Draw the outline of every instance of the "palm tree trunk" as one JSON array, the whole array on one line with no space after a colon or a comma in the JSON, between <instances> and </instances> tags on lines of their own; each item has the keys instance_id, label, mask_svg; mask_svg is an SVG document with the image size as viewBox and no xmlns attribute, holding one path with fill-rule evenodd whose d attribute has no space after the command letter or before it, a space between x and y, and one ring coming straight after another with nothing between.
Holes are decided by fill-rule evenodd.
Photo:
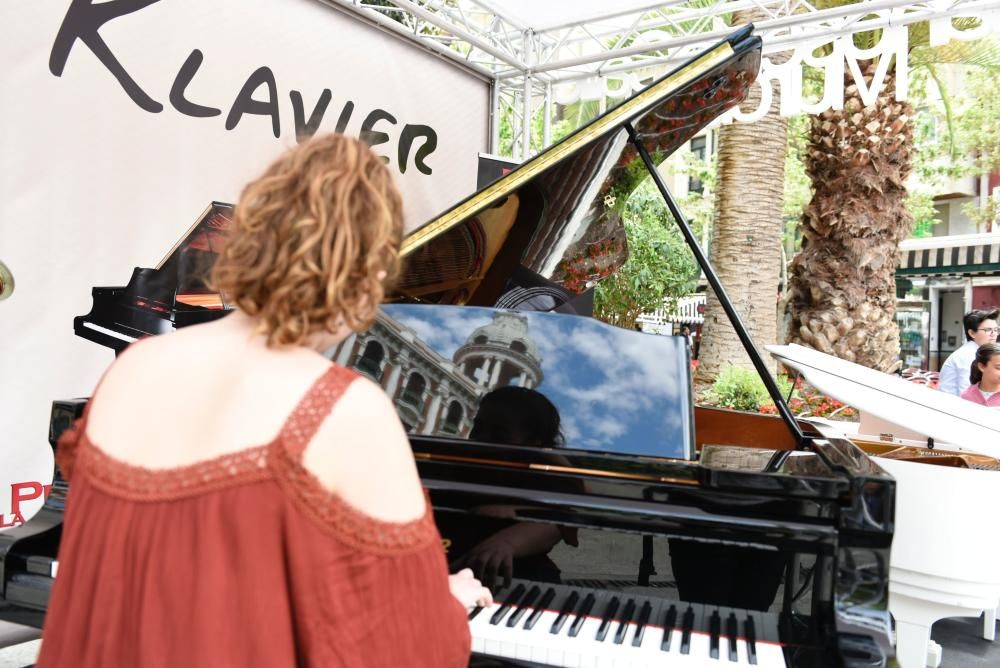
<instances>
[{"instance_id":1,"label":"palm tree trunk","mask_svg":"<svg viewBox=\"0 0 1000 668\"><path fill-rule=\"evenodd\" d=\"M895 101L895 78L890 74L874 105L864 108L852 77L845 74L845 109L826 111L813 117L805 165L815 193L803 216L803 250L791 261L790 304L792 315L789 340L884 372L899 368L899 337L895 317L896 297L894 276L899 243L909 234L913 220L905 205L906 191L905 181L911 171L912 129L910 104ZM864 76L869 82L875 71L875 62L864 66Z\"/></svg>"},{"instance_id":2,"label":"palm tree trunk","mask_svg":"<svg viewBox=\"0 0 1000 668\"><path fill-rule=\"evenodd\" d=\"M787 148L787 120L779 115L780 94L775 92L769 112L756 123L732 123L721 128L717 156L718 182L715 204L716 213L709 257L734 305L758 346L776 341L776 305L781 267L781 246L785 159ZM753 368L715 294L708 290L695 387L700 390L711 384L726 365ZM761 87L753 86L742 109L757 109L761 99ZM737 14L734 25L753 20L752 12Z\"/></svg>"}]
</instances>

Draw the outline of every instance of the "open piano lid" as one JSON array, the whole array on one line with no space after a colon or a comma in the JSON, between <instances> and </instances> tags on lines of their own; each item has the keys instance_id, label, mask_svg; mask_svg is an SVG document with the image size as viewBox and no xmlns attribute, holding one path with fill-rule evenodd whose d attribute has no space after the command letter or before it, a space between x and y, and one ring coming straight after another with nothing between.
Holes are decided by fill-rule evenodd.
<instances>
[{"instance_id":1,"label":"open piano lid","mask_svg":"<svg viewBox=\"0 0 1000 668\"><path fill-rule=\"evenodd\" d=\"M907 381L897 376L877 371L800 345L790 344L764 347L781 363L800 372L807 382L831 397L888 422L943 443L954 444L964 449L1000 459L1000 411L975 404L956 396Z\"/></svg>"},{"instance_id":2,"label":"open piano lid","mask_svg":"<svg viewBox=\"0 0 1000 668\"><path fill-rule=\"evenodd\" d=\"M554 310L588 291L597 281L617 271L629 254L620 212L627 195L649 175L628 135L630 125L642 145L658 164L708 124L743 99L757 75L760 61L760 41L747 26L672 72L407 236L401 248L407 262L394 299L409 302L468 305L518 309L533 301L526 310Z\"/></svg>"}]
</instances>

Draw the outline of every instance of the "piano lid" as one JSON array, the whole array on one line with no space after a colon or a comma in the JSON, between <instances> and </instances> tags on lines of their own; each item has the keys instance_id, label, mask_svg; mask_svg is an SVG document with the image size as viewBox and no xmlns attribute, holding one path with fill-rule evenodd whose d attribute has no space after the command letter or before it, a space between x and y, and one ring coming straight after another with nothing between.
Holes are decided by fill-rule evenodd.
<instances>
[{"instance_id":1,"label":"piano lid","mask_svg":"<svg viewBox=\"0 0 1000 668\"><path fill-rule=\"evenodd\" d=\"M400 301L520 308L524 300L534 300L533 310L551 310L573 300L620 267L629 255L620 212L628 196L648 175L625 128L631 123L645 148L659 163L713 120L743 99L757 74L760 60L760 41L748 26L681 66L479 192L408 235L401 249L407 261L394 298Z\"/></svg>"},{"instance_id":2,"label":"piano lid","mask_svg":"<svg viewBox=\"0 0 1000 668\"><path fill-rule=\"evenodd\" d=\"M800 345L791 344L764 346L768 351L783 364L801 372L806 381L827 395L886 421L944 444L953 444L965 449L1000 459L1000 411L975 404L956 396L907 381L897 376L877 371Z\"/></svg>"}]
</instances>

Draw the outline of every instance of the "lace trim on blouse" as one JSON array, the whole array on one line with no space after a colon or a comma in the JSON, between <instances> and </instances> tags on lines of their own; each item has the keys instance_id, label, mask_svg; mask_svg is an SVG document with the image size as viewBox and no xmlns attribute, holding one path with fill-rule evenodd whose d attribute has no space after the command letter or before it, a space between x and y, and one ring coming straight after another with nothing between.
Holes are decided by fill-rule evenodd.
<instances>
[{"instance_id":1,"label":"lace trim on blouse","mask_svg":"<svg viewBox=\"0 0 1000 668\"><path fill-rule=\"evenodd\" d=\"M423 547L435 540L437 533L429 502L422 517L409 522L392 522L376 519L355 508L335 493L328 491L302 463L302 454L336 402L357 375L341 367L334 366L319 378L286 421L279 435L270 444L241 450L180 467L153 469L127 463L107 455L88 439L85 432L86 414L60 437L57 452L57 463L67 479L84 471L89 483L108 494L133 501L170 501L271 479L294 501L297 507L321 527L351 545L370 552L395 554Z\"/></svg>"}]
</instances>

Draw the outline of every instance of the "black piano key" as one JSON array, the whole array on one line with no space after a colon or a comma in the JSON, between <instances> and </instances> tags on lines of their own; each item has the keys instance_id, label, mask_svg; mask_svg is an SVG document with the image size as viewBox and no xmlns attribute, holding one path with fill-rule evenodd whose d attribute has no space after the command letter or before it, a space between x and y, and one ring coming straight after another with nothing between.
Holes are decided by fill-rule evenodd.
<instances>
[{"instance_id":1,"label":"black piano key","mask_svg":"<svg viewBox=\"0 0 1000 668\"><path fill-rule=\"evenodd\" d=\"M490 620L490 625L498 625L513 605L516 605L520 598L524 594L526 587L522 584L518 584L508 595L504 597L504 602L498 610L496 610Z\"/></svg>"},{"instance_id":2,"label":"black piano key","mask_svg":"<svg viewBox=\"0 0 1000 668\"><path fill-rule=\"evenodd\" d=\"M632 621L635 610L635 602L633 599L629 599L626 604L620 620L621 620L615 635L614 642L616 644L623 644L629 625Z\"/></svg>"},{"instance_id":3,"label":"black piano key","mask_svg":"<svg viewBox=\"0 0 1000 668\"><path fill-rule=\"evenodd\" d=\"M555 589L550 587L545 592L535 609L525 622L524 629L527 630L532 630L532 629L541 615L551 603L556 594Z\"/></svg>"},{"instance_id":4,"label":"black piano key","mask_svg":"<svg viewBox=\"0 0 1000 668\"><path fill-rule=\"evenodd\" d=\"M476 617L484 608L480 606L477 606L469 613L468 618L470 621Z\"/></svg>"},{"instance_id":5,"label":"black piano key","mask_svg":"<svg viewBox=\"0 0 1000 668\"><path fill-rule=\"evenodd\" d=\"M720 649L721 619L717 610L713 610L709 622L710 648L710 657L714 659L719 659Z\"/></svg>"},{"instance_id":6,"label":"black piano key","mask_svg":"<svg viewBox=\"0 0 1000 668\"><path fill-rule=\"evenodd\" d=\"M579 633L581 627L584 622L586 617L592 609L596 600L595 595L589 592L584 599L578 612L576 617L571 626L568 635L571 637L576 637Z\"/></svg>"},{"instance_id":7,"label":"black piano key","mask_svg":"<svg viewBox=\"0 0 1000 668\"><path fill-rule=\"evenodd\" d=\"M691 633L693 629L695 615L692 607L688 606L683 616L681 629L682 633L681 638L681 645L680 650L682 654L689 654L690 650L690 643Z\"/></svg>"},{"instance_id":8,"label":"black piano key","mask_svg":"<svg viewBox=\"0 0 1000 668\"><path fill-rule=\"evenodd\" d=\"M554 621L550 629L550 633L555 634L559 633L567 618L574 610L579 598L578 592L572 591L567 599L563 604L557 617Z\"/></svg>"},{"instance_id":9,"label":"black piano key","mask_svg":"<svg viewBox=\"0 0 1000 668\"><path fill-rule=\"evenodd\" d=\"M604 641L612 620L617 612L620 605L620 601L619 597L615 596L608 603L602 616L602 620L595 637L597 641Z\"/></svg>"},{"instance_id":10,"label":"black piano key","mask_svg":"<svg viewBox=\"0 0 1000 668\"><path fill-rule=\"evenodd\" d=\"M536 585L531 588L519 603L517 609L511 614L506 623L507 627L514 627L531 606L541 593L540 587Z\"/></svg>"},{"instance_id":11,"label":"black piano key","mask_svg":"<svg viewBox=\"0 0 1000 668\"><path fill-rule=\"evenodd\" d=\"M729 661L734 662L738 661L737 643L738 641L738 621L735 613L730 613L727 619L726 629L726 633L728 641L728 657Z\"/></svg>"},{"instance_id":12,"label":"black piano key","mask_svg":"<svg viewBox=\"0 0 1000 668\"><path fill-rule=\"evenodd\" d=\"M673 630L676 626L677 610L675 606L671 604L665 615L663 624L664 630L664 635L661 644L661 651L670 651L671 640Z\"/></svg>"},{"instance_id":13,"label":"black piano key","mask_svg":"<svg viewBox=\"0 0 1000 668\"><path fill-rule=\"evenodd\" d=\"M748 614L744 622L744 633L747 645L748 659L750 664L755 665L757 664L756 646L755 647L756 638L755 627L753 617Z\"/></svg>"},{"instance_id":14,"label":"black piano key","mask_svg":"<svg viewBox=\"0 0 1000 668\"><path fill-rule=\"evenodd\" d=\"M645 627L648 623L652 611L652 607L649 601L645 601L640 609L635 633L631 644L635 647L641 646L644 634Z\"/></svg>"}]
</instances>

